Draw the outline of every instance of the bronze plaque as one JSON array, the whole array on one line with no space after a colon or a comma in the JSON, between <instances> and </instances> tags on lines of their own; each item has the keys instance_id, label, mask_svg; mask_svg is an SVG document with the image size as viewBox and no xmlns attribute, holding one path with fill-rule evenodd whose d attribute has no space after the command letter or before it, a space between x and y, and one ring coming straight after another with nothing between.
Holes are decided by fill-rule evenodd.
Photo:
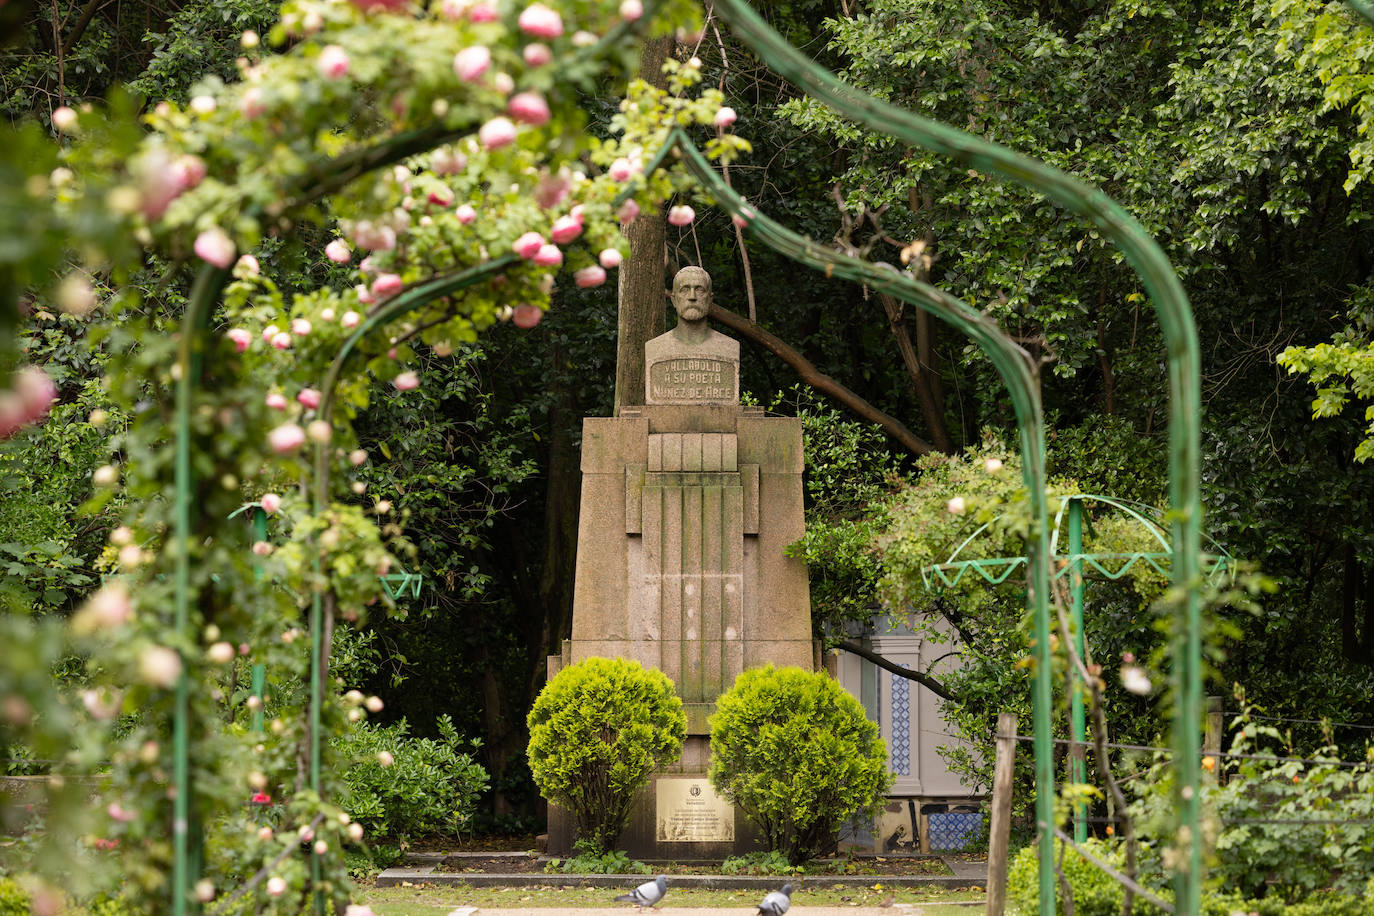
<instances>
[{"instance_id":1,"label":"bronze plaque","mask_svg":"<svg viewBox=\"0 0 1374 916\"><path fill-rule=\"evenodd\" d=\"M706 777L698 778L660 778L656 784L657 842L734 842L734 808L715 793Z\"/></svg>"}]
</instances>

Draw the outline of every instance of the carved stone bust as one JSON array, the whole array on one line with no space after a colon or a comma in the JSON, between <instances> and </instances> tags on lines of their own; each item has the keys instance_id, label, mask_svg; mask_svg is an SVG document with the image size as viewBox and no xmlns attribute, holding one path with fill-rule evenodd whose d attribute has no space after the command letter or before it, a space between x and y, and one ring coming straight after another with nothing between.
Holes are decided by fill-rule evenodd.
<instances>
[{"instance_id":1,"label":"carved stone bust","mask_svg":"<svg viewBox=\"0 0 1374 916\"><path fill-rule=\"evenodd\" d=\"M739 341L712 330L706 320L712 300L710 275L701 267L684 267L674 278L672 300L679 319L674 329L647 342L645 346L646 405L681 404L737 404L739 400Z\"/></svg>"}]
</instances>

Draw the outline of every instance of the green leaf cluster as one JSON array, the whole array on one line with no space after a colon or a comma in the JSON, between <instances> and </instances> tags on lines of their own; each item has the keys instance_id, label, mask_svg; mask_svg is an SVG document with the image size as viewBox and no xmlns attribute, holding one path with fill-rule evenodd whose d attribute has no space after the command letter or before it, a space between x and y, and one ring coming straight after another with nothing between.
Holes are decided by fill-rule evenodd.
<instances>
[{"instance_id":1,"label":"green leaf cluster","mask_svg":"<svg viewBox=\"0 0 1374 916\"><path fill-rule=\"evenodd\" d=\"M711 739L710 781L715 790L739 808L759 830L768 850L783 853L794 866L834 849L840 828L847 822L872 820L892 779L886 767L886 748L875 724L869 721L859 703L828 675L792 667L776 668L770 665L741 672L731 689L719 697L716 712L710 717Z\"/></svg>"},{"instance_id":2,"label":"green leaf cluster","mask_svg":"<svg viewBox=\"0 0 1374 916\"><path fill-rule=\"evenodd\" d=\"M647 783L652 772L678 760L686 735L686 715L672 683L662 672L625 659L590 658L561 670L541 691L527 717L530 736L527 753L533 778L544 798L571 811L579 836L596 854L610 852L626 822L633 793Z\"/></svg>"},{"instance_id":3,"label":"green leaf cluster","mask_svg":"<svg viewBox=\"0 0 1374 916\"><path fill-rule=\"evenodd\" d=\"M369 836L410 840L432 834L455 835L469 830L478 799L488 786L488 773L472 756L479 743L466 741L457 734L451 720L446 715L437 721L438 739L411 737L406 720L385 726L363 722L331 741L343 769L342 789L336 802L367 830ZM395 763L384 767L377 757L382 750L391 753Z\"/></svg>"}]
</instances>

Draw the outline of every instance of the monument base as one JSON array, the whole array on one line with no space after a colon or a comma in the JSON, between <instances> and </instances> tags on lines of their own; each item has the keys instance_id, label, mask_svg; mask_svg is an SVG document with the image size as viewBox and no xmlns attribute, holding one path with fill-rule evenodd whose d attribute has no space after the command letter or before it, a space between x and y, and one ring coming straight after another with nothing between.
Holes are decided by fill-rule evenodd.
<instances>
[{"instance_id":1,"label":"monument base","mask_svg":"<svg viewBox=\"0 0 1374 916\"><path fill-rule=\"evenodd\" d=\"M644 860L718 860L764 849L758 832L740 811L715 795L706 777L710 741L706 736L688 735L679 763L652 777L648 785L637 792L631 805L630 818L615 847L633 858ZM572 856L575 837L575 825L570 812L550 804L548 816L548 854L556 856Z\"/></svg>"}]
</instances>

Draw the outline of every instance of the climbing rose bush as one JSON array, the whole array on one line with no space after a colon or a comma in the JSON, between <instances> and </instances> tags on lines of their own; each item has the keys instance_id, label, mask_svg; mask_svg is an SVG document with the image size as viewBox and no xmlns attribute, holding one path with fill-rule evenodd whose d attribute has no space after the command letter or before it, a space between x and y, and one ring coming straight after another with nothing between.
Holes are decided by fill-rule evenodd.
<instances>
[{"instance_id":1,"label":"climbing rose bush","mask_svg":"<svg viewBox=\"0 0 1374 916\"><path fill-rule=\"evenodd\" d=\"M427 384L411 362L419 346L446 353L502 320L533 329L563 286L596 285L629 253L620 229L643 212L692 193L685 174L646 170L671 127L699 128L720 160L748 150L748 142L715 126L722 104L717 90L698 90L698 67L674 66L666 91L633 83L606 140L592 138L578 103L635 56L639 29L692 25L693 5L597 2L397 4L290 0L265 42L247 35L236 81L202 80L185 105L160 101L145 113L116 94L105 108L64 113L62 145L25 134L32 174L5 193L47 220L87 274L109 272L116 294L101 304L91 339L111 352L108 392L132 421L112 442L121 459L103 475L99 499L122 493L130 507L102 562L115 589L78 614L69 630L13 626L11 646L32 646L32 666L0 673L0 709L16 737L59 757L65 743L83 748L71 765L111 761L95 806L71 785L53 792L47 853L34 860L53 877L73 874L71 891L117 888L138 913L171 910L177 782L173 733L183 684L195 780L184 800L213 838L189 894L213 907L234 893L255 912L299 913L319 889L345 912L351 890L341 851L359 838L357 821L336 802L342 788L328 738L376 711L326 691L314 725L308 691L314 645L325 645L334 623L392 610L379 580L406 560L405 512L367 500L351 420L379 378L403 393ZM124 280L147 252L199 272L183 323L162 321ZM53 697L46 666L68 651L90 659L88 690L74 706ZM348 281L288 294L273 281L273 260L288 254L317 262L322 274ZM91 308L68 273L50 278L36 267L20 275L33 295ZM182 415L191 449L189 499L179 506L173 444L180 386L192 392ZM253 501L269 513L269 537L259 540L232 514ZM325 219L335 230L316 250L300 251L299 223ZM308 777L310 747L323 747L319 792ZM245 690L254 663L270 672L262 695ZM179 626L175 584L184 578L190 599ZM184 558L176 534L189 533Z\"/></svg>"}]
</instances>

